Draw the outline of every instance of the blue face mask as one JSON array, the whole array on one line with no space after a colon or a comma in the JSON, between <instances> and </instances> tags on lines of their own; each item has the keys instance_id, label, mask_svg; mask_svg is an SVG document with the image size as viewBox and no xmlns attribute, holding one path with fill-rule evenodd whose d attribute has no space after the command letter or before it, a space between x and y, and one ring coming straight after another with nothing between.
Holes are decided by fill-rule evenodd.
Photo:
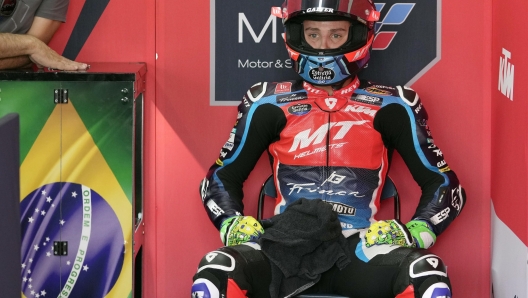
<instances>
[{"instance_id":1,"label":"blue face mask","mask_svg":"<svg viewBox=\"0 0 528 298\"><path fill-rule=\"evenodd\" d=\"M299 75L306 81L312 84L321 85L333 85L341 82L350 77L355 76L360 69L363 68L369 59L370 56L368 52L367 55L362 59L352 62L348 62L344 55L326 56L316 56L300 54L297 62L295 62L295 68Z\"/></svg>"}]
</instances>

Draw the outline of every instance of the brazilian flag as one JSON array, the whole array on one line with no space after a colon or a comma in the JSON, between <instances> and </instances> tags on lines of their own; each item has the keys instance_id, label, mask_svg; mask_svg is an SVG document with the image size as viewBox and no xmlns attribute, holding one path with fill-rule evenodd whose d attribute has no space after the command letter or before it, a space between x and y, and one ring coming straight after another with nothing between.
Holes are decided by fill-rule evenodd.
<instances>
[{"instance_id":1,"label":"brazilian flag","mask_svg":"<svg viewBox=\"0 0 528 298\"><path fill-rule=\"evenodd\" d=\"M68 87L70 96L67 104L53 104L53 82L0 82L0 117L5 114L15 112L20 114L21 132L21 165L20 172L21 200L22 258L21 263L22 297L117 297L132 297L132 245L133 215L132 208L133 168L132 163L133 107L131 102L123 103L119 92L127 85L122 82L70 82L61 87Z\"/></svg>"}]
</instances>

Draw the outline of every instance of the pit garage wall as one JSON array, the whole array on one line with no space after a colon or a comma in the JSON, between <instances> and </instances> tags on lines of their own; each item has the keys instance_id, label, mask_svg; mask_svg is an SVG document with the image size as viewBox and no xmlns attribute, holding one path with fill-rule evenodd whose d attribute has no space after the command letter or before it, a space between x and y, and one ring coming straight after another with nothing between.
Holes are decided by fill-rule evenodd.
<instances>
[{"instance_id":1,"label":"pit garage wall","mask_svg":"<svg viewBox=\"0 0 528 298\"><path fill-rule=\"evenodd\" d=\"M60 52L66 51L70 57L82 61L147 61L145 172L145 202L144 297L189 297L193 274L201 257L221 244L218 233L208 221L198 194L198 185L228 137L236 116L236 108L229 106L210 106L209 85L210 0L183 1L153 0L71 1L67 22L50 45ZM491 98L489 88L491 64L498 62L498 54L491 59L491 0L445 1L441 2L441 60L411 86L420 93L431 120L430 124L436 143L441 147L449 164L457 173L467 191L469 200L460 218L442 235L432 250L443 258L448 266L456 297L490 297L490 129ZM393 166L393 174L404 199L402 219L408 220L416 205L419 189L415 186L400 160L396 159ZM246 213L255 215L257 188L269 171L269 166L263 159L246 183ZM521 48L516 51L512 48L514 63L521 65ZM516 132L523 129L519 126L515 126Z\"/></svg>"},{"instance_id":2,"label":"pit garage wall","mask_svg":"<svg viewBox=\"0 0 528 298\"><path fill-rule=\"evenodd\" d=\"M528 87L526 83L528 79L528 57L525 52L528 42L524 37L526 26L524 20L528 11L528 3L523 0L511 0L505 1L493 0L493 10L492 51L491 55L492 67L491 95L492 109L491 191L492 205L491 216L492 234L492 279L494 294L496 298L528 297L528 185L528 120Z\"/></svg>"},{"instance_id":3,"label":"pit garage wall","mask_svg":"<svg viewBox=\"0 0 528 298\"><path fill-rule=\"evenodd\" d=\"M198 194L198 184L217 157L229 134L236 118L236 107L209 106L209 20L209 1L199 0L192 2L170 1L158 2L157 19L157 51L156 92L158 113L156 154L157 239L157 297L186 296L199 259L206 253L221 245L218 233L207 219ZM460 218L441 236L433 251L441 256L448 265L456 297L490 297L490 261L489 152L489 122L490 98L488 86L490 63L490 35L491 1L472 1L442 1L441 60L412 86L420 93L430 116L435 141L442 149L450 166L456 170L468 193L469 200ZM399 174L397 181L405 198L403 218L408 220L416 205L418 190L401 164L396 161L394 168ZM246 213L255 215L257 188L269 171L267 163L263 160L246 183ZM226 76L236 77L236 73L225 73Z\"/></svg>"}]
</instances>

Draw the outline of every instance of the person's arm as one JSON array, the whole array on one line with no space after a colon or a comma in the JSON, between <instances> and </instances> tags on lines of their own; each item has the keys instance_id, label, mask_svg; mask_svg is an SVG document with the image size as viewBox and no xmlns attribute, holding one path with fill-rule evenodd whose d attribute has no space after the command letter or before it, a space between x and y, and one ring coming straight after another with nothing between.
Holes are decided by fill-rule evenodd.
<instances>
[{"instance_id":1,"label":"person's arm","mask_svg":"<svg viewBox=\"0 0 528 298\"><path fill-rule=\"evenodd\" d=\"M238 109L238 117L228 139L220 151L220 156L209 170L201 186L201 193L204 206L210 219L218 230L225 220L234 216L242 216L244 207L242 200L244 195L242 190L244 182L247 178L262 154L273 141L277 139L280 132L285 123L285 118L281 108L271 104L262 104L258 100L265 91L260 84L252 88L244 98ZM248 98L253 92L254 98Z\"/></svg>"},{"instance_id":2,"label":"person's arm","mask_svg":"<svg viewBox=\"0 0 528 298\"><path fill-rule=\"evenodd\" d=\"M84 70L88 68L88 64L72 61L63 57L47 46L47 44L51 39L62 22L39 17L35 17L31 27L27 34L20 34L0 33L0 69L11 69L29 66L32 61L40 67L47 67L62 70Z\"/></svg>"},{"instance_id":3,"label":"person's arm","mask_svg":"<svg viewBox=\"0 0 528 298\"><path fill-rule=\"evenodd\" d=\"M5 69L10 69L28 66L31 62L28 55L30 51L31 45L31 39L35 37L25 35L21 35L5 33L0 33L0 70Z\"/></svg>"},{"instance_id":4,"label":"person's arm","mask_svg":"<svg viewBox=\"0 0 528 298\"><path fill-rule=\"evenodd\" d=\"M426 223L435 235L440 235L461 212L466 200L465 194L454 171L449 167L441 150L435 144L427 123L428 117L424 107L415 92L411 89L400 88L400 97L405 99L398 103L389 104L381 109L376 116L374 126L382 134L384 142L389 149L396 149L408 167L414 179L419 185L422 191L420 202L412 219L421 221Z\"/></svg>"}]
</instances>

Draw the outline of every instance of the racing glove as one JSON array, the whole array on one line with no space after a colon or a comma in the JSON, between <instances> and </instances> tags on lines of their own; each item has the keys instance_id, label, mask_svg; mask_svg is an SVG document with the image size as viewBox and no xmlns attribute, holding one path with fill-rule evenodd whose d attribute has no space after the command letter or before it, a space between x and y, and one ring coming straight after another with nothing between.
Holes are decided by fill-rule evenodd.
<instances>
[{"instance_id":1,"label":"racing glove","mask_svg":"<svg viewBox=\"0 0 528 298\"><path fill-rule=\"evenodd\" d=\"M231 246L241 244L247 242L256 242L264 232L264 230L260 223L252 216L233 216L223 221L221 225L220 232L220 236L222 241L225 246Z\"/></svg>"},{"instance_id":2,"label":"racing glove","mask_svg":"<svg viewBox=\"0 0 528 298\"><path fill-rule=\"evenodd\" d=\"M416 247L414 240L406 226L402 224L399 220L394 219L390 220L383 220L372 223L368 229L364 237L366 247L371 247L375 245L398 245L404 247Z\"/></svg>"},{"instance_id":3,"label":"racing glove","mask_svg":"<svg viewBox=\"0 0 528 298\"><path fill-rule=\"evenodd\" d=\"M427 249L435 244L436 239L436 235L432 230L427 222L420 220L412 220L406 224L406 226L414 240L416 247L423 248Z\"/></svg>"}]
</instances>

